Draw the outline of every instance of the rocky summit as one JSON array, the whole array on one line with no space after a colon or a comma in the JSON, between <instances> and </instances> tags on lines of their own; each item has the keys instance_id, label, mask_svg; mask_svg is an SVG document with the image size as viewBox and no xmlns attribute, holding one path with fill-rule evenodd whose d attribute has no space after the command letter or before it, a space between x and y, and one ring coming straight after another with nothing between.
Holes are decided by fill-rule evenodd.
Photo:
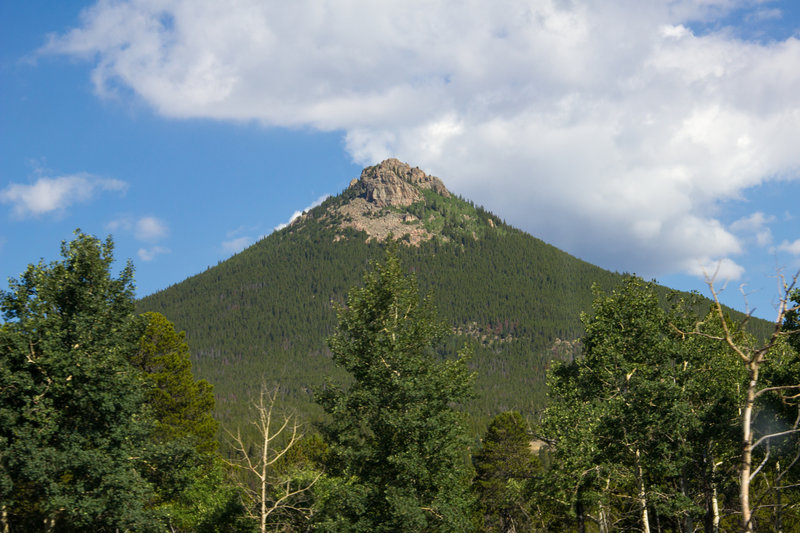
<instances>
[{"instance_id":1,"label":"rocky summit","mask_svg":"<svg viewBox=\"0 0 800 533\"><path fill-rule=\"evenodd\" d=\"M416 203L425 201L425 190L431 191L444 198L450 198L451 194L440 179L394 158L390 158L374 166L365 168L358 179L352 180L344 195L348 199L332 209L332 215L339 220L338 225L341 229L348 228L366 232L368 240L384 240L390 233L398 237L406 235L405 244L416 245L433 237L433 234L417 216L403 209Z\"/></svg>"},{"instance_id":2,"label":"rocky summit","mask_svg":"<svg viewBox=\"0 0 800 533\"><path fill-rule=\"evenodd\" d=\"M362 172L361 177L351 185L357 191L359 196L378 207L393 206L407 206L423 199L420 189L429 189L445 197L449 198L450 194L440 179L436 177L428 175L417 167L413 168L409 165L391 157L377 165L365 168Z\"/></svg>"}]
</instances>

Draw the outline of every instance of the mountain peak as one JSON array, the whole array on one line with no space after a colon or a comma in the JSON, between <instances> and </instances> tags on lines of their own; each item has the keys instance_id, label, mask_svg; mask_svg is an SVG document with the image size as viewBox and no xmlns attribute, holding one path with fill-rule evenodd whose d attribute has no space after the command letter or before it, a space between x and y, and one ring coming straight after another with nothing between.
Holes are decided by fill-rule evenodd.
<instances>
[{"instance_id":1,"label":"mountain peak","mask_svg":"<svg viewBox=\"0 0 800 533\"><path fill-rule=\"evenodd\" d=\"M349 229L366 233L366 240L382 240L391 235L409 246L417 246L436 237L444 241L465 236L476 239L487 230L494 230L495 226L491 216L477 210L473 205L451 194L440 179L395 158L391 158L364 169L358 179L353 179L346 190L340 195L323 204L320 209L304 214L293 221L290 227L296 229L302 227L310 217L336 232L333 238L334 242L345 239Z\"/></svg>"},{"instance_id":2,"label":"mountain peak","mask_svg":"<svg viewBox=\"0 0 800 533\"><path fill-rule=\"evenodd\" d=\"M368 167L363 170L359 179L351 182L350 187L355 189L358 196L379 207L394 206L408 206L423 199L422 189L429 189L444 197L450 197L450 193L439 178L427 174L417 167L413 168L409 165L394 158L389 158L374 166Z\"/></svg>"}]
</instances>

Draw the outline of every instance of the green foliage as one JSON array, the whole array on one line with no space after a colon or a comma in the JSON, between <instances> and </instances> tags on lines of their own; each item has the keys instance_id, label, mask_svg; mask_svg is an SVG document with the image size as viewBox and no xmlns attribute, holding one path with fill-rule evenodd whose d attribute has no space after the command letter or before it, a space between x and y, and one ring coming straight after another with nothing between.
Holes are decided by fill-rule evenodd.
<instances>
[{"instance_id":1,"label":"green foliage","mask_svg":"<svg viewBox=\"0 0 800 533\"><path fill-rule=\"evenodd\" d=\"M133 312L133 270L129 263L116 279L111 274L113 244L78 232L74 241L62 244L60 261L29 266L18 280L10 280L10 289L0 295L0 305L5 321L0 332L0 497L12 528L31 532L47 528L63 531L84 530L101 531L128 530L146 531L155 527L155 520L145 507L152 490L141 474L151 447L149 441L150 427L144 411L140 375L128 362L129 355L136 351L142 329Z\"/></svg>"},{"instance_id":2,"label":"green foliage","mask_svg":"<svg viewBox=\"0 0 800 533\"><path fill-rule=\"evenodd\" d=\"M346 306L339 309L339 325L329 341L334 361L352 376L352 382L345 390L330 384L320 392L318 400L330 417L330 422L324 425L324 435L329 443L327 494L321 502L319 529L333 531L468 531L471 527L471 499L469 493L469 472L465 459L468 443L462 425L461 415L452 408L471 396L472 377L464 358L440 360L432 348L446 333L446 328L438 322L430 297L420 302L415 278L404 275L396 254L389 252L383 265L378 264L365 276L363 287L351 290Z\"/></svg>"},{"instance_id":3,"label":"green foliage","mask_svg":"<svg viewBox=\"0 0 800 533\"><path fill-rule=\"evenodd\" d=\"M496 416L489 425L481 449L472 457L476 475L473 486L484 517L482 531L493 532L522 531L530 530L532 525L525 491L526 486L535 473L541 470L541 463L531 450L531 438L525 422L518 412L505 412Z\"/></svg>"},{"instance_id":4,"label":"green foliage","mask_svg":"<svg viewBox=\"0 0 800 533\"><path fill-rule=\"evenodd\" d=\"M204 494L203 490L210 490L209 479L218 482L220 474L215 455L218 445L216 438L217 424L212 415L214 406L213 387L204 380L196 381L192 375L189 349L183 332L176 332L174 326L164 316L157 313L145 313L142 317L144 330L137 349L130 357L131 364L141 372L144 382L144 395L149 415L153 420L150 438L155 450L148 462L151 467L142 474L155 488L155 493L149 504L173 531L191 531L220 525L215 520L233 510L230 494L233 489L219 482L216 487L219 495Z\"/></svg>"},{"instance_id":5,"label":"green foliage","mask_svg":"<svg viewBox=\"0 0 800 533\"><path fill-rule=\"evenodd\" d=\"M195 465L188 473L189 483L176 498L162 504L159 508L159 514L168 531L175 533L179 532L206 533L249 533L254 531L254 522L247 518L246 512L241 503L241 492L231 480L226 467L218 458L214 458L210 464Z\"/></svg>"},{"instance_id":6,"label":"green foliage","mask_svg":"<svg viewBox=\"0 0 800 533\"><path fill-rule=\"evenodd\" d=\"M597 519L613 520L630 528L642 523L645 507L653 524L658 520L662 527L679 529L706 518L712 491L724 495L723 477L711 465L734 455L735 423L739 398L737 391L744 378L734 354L724 346L701 335L680 335L679 331L691 331L697 321L690 302L681 302L669 313L660 306L655 286L633 277L610 294L598 293L592 315L585 315L584 358L553 368L550 384L553 401L542 424L547 437L556 444L550 480L559 498L577 510L596 513ZM698 332L713 336L713 321L700 324Z\"/></svg>"},{"instance_id":7,"label":"green foliage","mask_svg":"<svg viewBox=\"0 0 800 533\"><path fill-rule=\"evenodd\" d=\"M189 351L184 332L177 333L173 324L159 313L148 312L144 314L146 328L137 351L131 359L132 365L145 373L150 386L146 393L147 401L156 420L154 438L161 441L191 440L197 452L207 454L217 450L218 443L215 438L218 426L212 415L214 404L213 387L205 380L195 381L192 371Z\"/></svg>"},{"instance_id":8,"label":"green foliage","mask_svg":"<svg viewBox=\"0 0 800 533\"><path fill-rule=\"evenodd\" d=\"M553 444L551 470L531 484L543 529L565 529L571 524L592 521L605 528L643 529L646 521L652 529L667 531L718 530L734 529L742 514L738 498L742 443L741 414L750 375L738 355L724 340L723 324L734 344L748 351L759 343L728 316L721 317L714 308L701 317L697 314L703 305L697 297L674 298L670 309L661 307L655 286L633 277L608 295L598 292L591 315L585 315L584 357L554 367L548 377L552 399L541 426L546 439ZM768 354L769 365L763 366L753 424L757 436L779 433L754 451L753 464L759 467L752 480L755 523L762 529L797 523L797 495L795 462L800 450L798 435L790 431L797 419L796 383L800 370L800 357L786 342L778 342Z\"/></svg>"},{"instance_id":9,"label":"green foliage","mask_svg":"<svg viewBox=\"0 0 800 533\"><path fill-rule=\"evenodd\" d=\"M324 375L345 381L346 373L334 365L325 342L336 326L335 303L344 303L348 289L357 284L366 265L382 256L384 244L368 240L365 233L339 227L332 210L356 195L352 187L309 212L301 221L272 234L241 253L200 274L139 301L138 311L159 311L187 333L195 374L215 384L217 418L232 427L247 427L246 399L256 396L262 381L281 383L286 404L308 420L322 418L322 410L313 401L311 391L322 384ZM475 398L466 403L476 437L495 414L512 409L536 417L546 403L545 373L553 360L572 360L584 328L578 316L591 308L593 283L608 291L624 278L580 260L502 222L498 217L455 196L447 198L423 189L424 200L406 208L437 236L417 246L398 245L396 253L417 277L422 293L431 291L440 317L452 327L439 350L451 358L466 341L472 345L471 367L477 371ZM667 290L658 288L660 301L664 304Z\"/></svg>"},{"instance_id":10,"label":"green foliage","mask_svg":"<svg viewBox=\"0 0 800 533\"><path fill-rule=\"evenodd\" d=\"M313 402L311 391L322 384L324 375L345 381L347 374L333 364L325 342L336 326L334 303L344 303L348 288L357 284L365 267L383 254L383 243L366 242L366 234L332 226L327 212L344 198L336 196L310 212L303 221L273 234L239 254L205 272L138 302L138 311L159 311L187 332L195 374L214 383L217 399L216 418L232 426L247 426L246 400L257 394L262 380L281 383L287 404L311 420L322 417L322 410ZM560 340L573 341L583 333L578 313L591 307L591 284L596 281L608 289L621 277L579 260L501 222L498 218L455 197L446 199L428 192L430 202L417 205L424 221L433 216L445 227L447 213L457 209L456 224L446 226L450 236L440 236L417 247L400 245L395 252L416 275L422 292L431 291L441 318L452 326L439 350L452 358L465 341L473 345L472 368L477 371L476 397L466 403L470 414L480 427L497 413L511 409L527 413L537 412L545 402L545 372L551 360L572 356L556 348Z\"/></svg>"},{"instance_id":11,"label":"green foliage","mask_svg":"<svg viewBox=\"0 0 800 533\"><path fill-rule=\"evenodd\" d=\"M141 318L134 314L132 265L125 266L117 278L112 276L113 246L110 238L104 242L78 231L74 241L62 244L62 260L48 264L31 265L0 297L4 321L0 330L0 526L11 531L175 531L230 532L246 530L238 495L215 456L215 423L211 415L214 403L210 385L193 380L187 344L164 317L153 313Z\"/></svg>"}]
</instances>

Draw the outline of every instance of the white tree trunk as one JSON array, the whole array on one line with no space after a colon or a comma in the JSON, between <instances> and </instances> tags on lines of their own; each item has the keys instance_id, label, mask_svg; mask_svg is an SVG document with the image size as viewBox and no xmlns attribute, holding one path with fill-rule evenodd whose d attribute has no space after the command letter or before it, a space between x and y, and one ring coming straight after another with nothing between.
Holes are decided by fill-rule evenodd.
<instances>
[{"instance_id":1,"label":"white tree trunk","mask_svg":"<svg viewBox=\"0 0 800 533\"><path fill-rule=\"evenodd\" d=\"M742 517L742 531L746 533L752 533L753 529L750 502L750 481L752 466L752 447L753 443L752 424L752 417L756 394L756 388L758 383L759 365L754 362L748 365L749 377L745 406L742 415L742 428L743 432L742 451L742 459L740 473L740 501Z\"/></svg>"},{"instance_id":2,"label":"white tree trunk","mask_svg":"<svg viewBox=\"0 0 800 533\"><path fill-rule=\"evenodd\" d=\"M716 472L717 465L714 461L713 455L711 458L712 470L712 480L711 484L712 488L712 511L713 515L712 526L712 533L719 533L720 516L717 485L714 479Z\"/></svg>"},{"instance_id":3,"label":"white tree trunk","mask_svg":"<svg viewBox=\"0 0 800 533\"><path fill-rule=\"evenodd\" d=\"M640 462L640 452L638 448L635 451L635 463L637 480L639 487L638 501L640 506L642 526L642 531L645 533L650 533L649 520L647 505L647 500L642 468Z\"/></svg>"},{"instance_id":4,"label":"white tree trunk","mask_svg":"<svg viewBox=\"0 0 800 533\"><path fill-rule=\"evenodd\" d=\"M600 533L609 533L609 529L608 518L605 506L601 498L599 505L599 525ZM606 494L608 493L610 485L610 478L607 478L606 489Z\"/></svg>"}]
</instances>

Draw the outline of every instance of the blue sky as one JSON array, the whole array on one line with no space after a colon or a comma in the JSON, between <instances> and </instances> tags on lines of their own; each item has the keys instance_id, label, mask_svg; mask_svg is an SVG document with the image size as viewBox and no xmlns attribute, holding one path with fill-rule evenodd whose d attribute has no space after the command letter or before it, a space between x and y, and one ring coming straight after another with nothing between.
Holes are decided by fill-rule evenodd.
<instances>
[{"instance_id":1,"label":"blue sky","mask_svg":"<svg viewBox=\"0 0 800 533\"><path fill-rule=\"evenodd\" d=\"M362 167L393 155L440 177L451 190L484 205L507 221L579 257L613 270L635 272L677 288L706 291L703 272L716 272L727 303L743 309L742 285L757 316L773 318L777 269L790 275L800 269L800 144L800 9L795 2L721 0L644 2L634 0L596 1L396 2L143 0L92 2L7 2L0 4L0 277L17 277L28 263L57 258L59 244L76 228L115 239L118 258L134 260L139 296L151 293L215 265L326 196L340 192Z\"/></svg>"}]
</instances>

